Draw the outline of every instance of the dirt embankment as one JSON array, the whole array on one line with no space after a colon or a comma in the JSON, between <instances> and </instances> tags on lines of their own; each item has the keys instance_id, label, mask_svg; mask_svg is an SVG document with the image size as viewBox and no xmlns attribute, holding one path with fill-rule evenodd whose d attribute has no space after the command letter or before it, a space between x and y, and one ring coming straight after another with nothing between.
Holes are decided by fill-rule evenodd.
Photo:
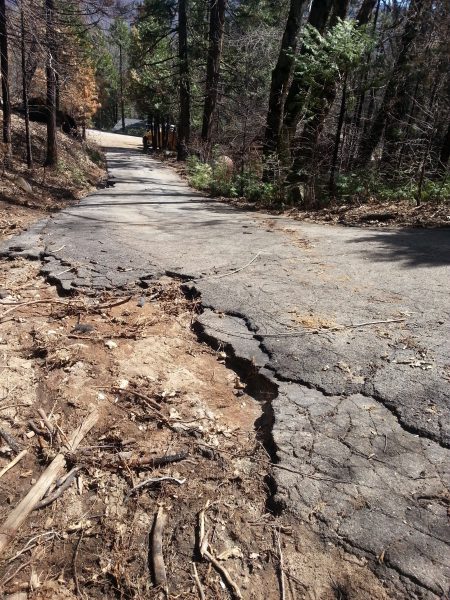
<instances>
[{"instance_id":1,"label":"dirt embankment","mask_svg":"<svg viewBox=\"0 0 450 600\"><path fill-rule=\"evenodd\" d=\"M106 165L100 148L90 141L83 143L58 131L59 164L55 169L44 168L46 141L46 126L39 123L31 123L33 166L30 170L26 165L24 120L14 114L12 118L13 156L9 164L3 164L3 155L0 156L0 240L19 232L35 221L53 212L76 202L106 180Z\"/></svg>"},{"instance_id":2,"label":"dirt embankment","mask_svg":"<svg viewBox=\"0 0 450 600\"><path fill-rule=\"evenodd\" d=\"M258 599L388 599L388 595L364 561L320 540L303 524L286 515L274 515L269 478L271 459L264 445L268 435L261 417L261 407L247 392L245 382L226 366L227 356L220 347L216 351L198 341L190 328L199 306L181 295L177 284L168 279L125 297L106 294L96 298L80 295L60 299L54 289L38 276L38 265L21 260L5 262L0 278L0 428L7 436L0 440L0 470L10 467L0 478L0 519L2 524L60 451L65 455L65 466L48 493L46 506L32 512L9 542L0 559L0 594L23 599L93 598L160 598L155 582L154 559L160 557L153 523L160 508L166 516L161 549L167 575L167 597L219 599L233 598ZM100 416L74 452L67 449L67 440L94 409ZM64 486L64 473L71 475Z\"/></svg>"}]
</instances>

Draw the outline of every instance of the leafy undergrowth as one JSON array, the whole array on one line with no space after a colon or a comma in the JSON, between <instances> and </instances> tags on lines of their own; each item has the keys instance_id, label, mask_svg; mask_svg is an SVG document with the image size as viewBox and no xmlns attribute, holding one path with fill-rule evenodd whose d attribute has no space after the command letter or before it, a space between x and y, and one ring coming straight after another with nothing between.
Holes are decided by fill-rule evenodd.
<instances>
[{"instance_id":1,"label":"leafy undergrowth","mask_svg":"<svg viewBox=\"0 0 450 600\"><path fill-rule=\"evenodd\" d=\"M2 476L0 490L0 520L2 524L60 451L65 452L66 464L62 472L72 472L68 487L56 481L55 492L62 491L58 498L30 514L0 557L0 595L16 594L29 600L178 598L194 600L201 597L200 586L206 600L226 600L231 597L258 600L279 600L281 580L287 598L333 600L337 598L387 600L388 595L363 559L351 555L314 535L306 524L287 514L278 517L268 510L270 459L257 432L262 410L233 371L225 367L225 353L198 342L190 328L198 306L185 299L173 281L154 282L147 291L130 290L130 296L114 297L111 293L90 297L57 298L56 291L38 276L37 264L17 260L4 262L0 274L0 347L2 356L0 394L0 429L10 437L0 442L0 469L11 464L16 452L26 450L26 454ZM161 508L167 516L162 536L162 554L166 567L168 593L159 594L154 582L154 519ZM95 409L100 417L74 452L65 448L68 439ZM200 551L199 538L203 514L210 555L218 560L215 564Z\"/></svg>"},{"instance_id":2,"label":"leafy undergrowth","mask_svg":"<svg viewBox=\"0 0 450 600\"><path fill-rule=\"evenodd\" d=\"M74 203L91 191L106 178L106 168L102 152L95 144L78 141L58 131L59 165L53 169L43 167L46 147L46 125L39 123L31 123L32 149L34 165L32 169L28 169L26 165L24 121L20 116L12 115L13 159L0 177L0 239L19 232L35 221L49 213ZM27 186L31 186L31 192Z\"/></svg>"},{"instance_id":3,"label":"leafy undergrowth","mask_svg":"<svg viewBox=\"0 0 450 600\"><path fill-rule=\"evenodd\" d=\"M259 177L251 173L239 175L225 168L223 164L210 164L202 162L193 155L184 166L174 165L179 174L186 179L192 187L205 192L225 202L230 203L240 208L269 212L311 222L324 222L336 224L378 227L395 226L428 227L441 227L450 226L450 182L448 178L441 181L425 180L422 191L422 201L419 205L414 199L417 195L417 185L389 185L380 181L372 182L372 188L357 183L357 179L353 179L344 186L340 180L339 190L342 195L342 201L316 201L319 206L312 208L305 208L287 203L283 197L283 189L276 185L262 182ZM326 199L327 191L322 196Z\"/></svg>"}]
</instances>

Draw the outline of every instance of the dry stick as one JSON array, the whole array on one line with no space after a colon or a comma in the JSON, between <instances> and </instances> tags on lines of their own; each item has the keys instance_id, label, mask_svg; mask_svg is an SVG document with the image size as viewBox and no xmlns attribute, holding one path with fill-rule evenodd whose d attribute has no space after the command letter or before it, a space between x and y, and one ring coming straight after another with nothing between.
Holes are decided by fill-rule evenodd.
<instances>
[{"instance_id":1,"label":"dry stick","mask_svg":"<svg viewBox=\"0 0 450 600\"><path fill-rule=\"evenodd\" d=\"M156 587L162 587L165 591L166 595L168 595L166 570L162 551L163 543L162 536L167 517L162 506L160 506L156 515L154 525L152 539L152 558L154 579Z\"/></svg>"},{"instance_id":2,"label":"dry stick","mask_svg":"<svg viewBox=\"0 0 450 600\"><path fill-rule=\"evenodd\" d=\"M193 561L192 565L193 571L193 576L200 598L200 600L205 600L205 595L203 589L197 570L195 563Z\"/></svg>"},{"instance_id":3,"label":"dry stick","mask_svg":"<svg viewBox=\"0 0 450 600\"><path fill-rule=\"evenodd\" d=\"M157 409L154 404L150 399L143 395L139 393L135 392L131 390L126 390L114 389L112 390L116 392L122 394L131 393L143 400L145 404L150 410L154 412L157 417L170 428L173 428L173 426L169 419L163 415L163 414L159 409L159 404Z\"/></svg>"},{"instance_id":4,"label":"dry stick","mask_svg":"<svg viewBox=\"0 0 450 600\"><path fill-rule=\"evenodd\" d=\"M205 511L209 508L210 504L209 500L205 503L205 507L199 512L199 539L198 537L199 551L200 555L208 560L220 574L232 592L234 598L240 600L243 598L239 588L232 578L227 570L208 550L209 544L205 530Z\"/></svg>"},{"instance_id":5,"label":"dry stick","mask_svg":"<svg viewBox=\"0 0 450 600\"><path fill-rule=\"evenodd\" d=\"M14 454L17 454L21 452L21 447L19 443L15 440L13 436L2 429L0 429L0 438L3 438L8 445L10 447Z\"/></svg>"},{"instance_id":6,"label":"dry stick","mask_svg":"<svg viewBox=\"0 0 450 600\"><path fill-rule=\"evenodd\" d=\"M0 471L0 478L7 472L12 468L27 454L27 450L22 450L14 459L1 470Z\"/></svg>"},{"instance_id":7,"label":"dry stick","mask_svg":"<svg viewBox=\"0 0 450 600\"><path fill-rule=\"evenodd\" d=\"M20 308L31 305L36 304L50 303L53 304L61 304L67 306L71 303L50 299L44 300L40 300L29 301L24 303L18 304L7 310L0 315L0 323L2 322L4 317L8 314Z\"/></svg>"},{"instance_id":8,"label":"dry stick","mask_svg":"<svg viewBox=\"0 0 450 600\"><path fill-rule=\"evenodd\" d=\"M130 495L143 488L149 486L153 484L158 483L165 481L176 483L179 485L185 484L186 479L178 479L173 477L167 476L162 476L160 477L153 477L146 480L138 484L131 489L127 494Z\"/></svg>"},{"instance_id":9,"label":"dry stick","mask_svg":"<svg viewBox=\"0 0 450 600\"><path fill-rule=\"evenodd\" d=\"M161 407L158 403L154 402L151 398L146 395L143 394L132 389L123 389L114 387L112 390L113 392L126 395L127 394L132 394L137 397L145 401L146 404L159 411Z\"/></svg>"},{"instance_id":10,"label":"dry stick","mask_svg":"<svg viewBox=\"0 0 450 600\"><path fill-rule=\"evenodd\" d=\"M130 301L133 297L132 295L125 298L121 298L120 300L107 304L96 306L92 308L98 309L102 309L101 310L110 308L118 306L126 303Z\"/></svg>"},{"instance_id":11,"label":"dry stick","mask_svg":"<svg viewBox=\"0 0 450 600\"><path fill-rule=\"evenodd\" d=\"M285 600L286 596L285 591L284 568L283 563L283 557L281 545L281 540L280 531L278 528L274 534L276 540L278 548L278 552L280 577L280 586L281 600Z\"/></svg>"},{"instance_id":12,"label":"dry stick","mask_svg":"<svg viewBox=\"0 0 450 600\"><path fill-rule=\"evenodd\" d=\"M74 480L77 473L80 469L78 466L69 473L67 477L59 487L45 498L35 505L34 510L37 510L45 507L52 503L62 495L72 484Z\"/></svg>"},{"instance_id":13,"label":"dry stick","mask_svg":"<svg viewBox=\"0 0 450 600\"><path fill-rule=\"evenodd\" d=\"M27 518L34 508L42 499L49 488L56 480L66 465L66 461L64 453L60 451L54 459L42 474L27 494L15 508L11 512L3 524L0 529L0 557L8 544L15 536L18 530ZM96 423L99 417L98 411L94 409L86 418L77 430L72 435L67 446L68 451L75 451L83 439Z\"/></svg>"},{"instance_id":14,"label":"dry stick","mask_svg":"<svg viewBox=\"0 0 450 600\"><path fill-rule=\"evenodd\" d=\"M38 408L40 409L37 409L38 414L40 415L43 421L51 436L53 436L55 432L53 426L47 416L45 412L42 408Z\"/></svg>"},{"instance_id":15,"label":"dry stick","mask_svg":"<svg viewBox=\"0 0 450 600\"><path fill-rule=\"evenodd\" d=\"M79 584L77 569L77 561L79 549L84 534L84 530L82 528L81 533L76 545L73 557L73 561L72 565L73 575L75 586L76 595L78 596L82 596L82 595Z\"/></svg>"},{"instance_id":16,"label":"dry stick","mask_svg":"<svg viewBox=\"0 0 450 600\"><path fill-rule=\"evenodd\" d=\"M204 553L204 555L207 559L214 567L220 574L232 592L233 596L238 600L242 600L243 597L239 588L235 582L234 582L226 568L207 550Z\"/></svg>"}]
</instances>

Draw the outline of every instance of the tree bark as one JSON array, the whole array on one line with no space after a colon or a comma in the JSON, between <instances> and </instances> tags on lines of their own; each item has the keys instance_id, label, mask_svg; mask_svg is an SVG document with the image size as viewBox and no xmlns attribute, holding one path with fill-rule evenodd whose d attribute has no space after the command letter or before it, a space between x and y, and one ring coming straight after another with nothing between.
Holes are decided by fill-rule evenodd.
<instances>
[{"instance_id":1,"label":"tree bark","mask_svg":"<svg viewBox=\"0 0 450 600\"><path fill-rule=\"evenodd\" d=\"M187 13L187 6L188 0L178 0L178 44L179 66L179 98L180 104L178 134L178 148L177 159L180 161L185 161L188 155L188 148L190 140L190 114L191 110L190 105L190 84L189 73L188 50Z\"/></svg>"},{"instance_id":2,"label":"tree bark","mask_svg":"<svg viewBox=\"0 0 450 600\"><path fill-rule=\"evenodd\" d=\"M201 137L208 147L211 145L212 127L218 96L218 89L220 74L220 66L223 44L225 13L227 0L210 0L210 16L209 39L209 46L207 62L205 98Z\"/></svg>"},{"instance_id":3,"label":"tree bark","mask_svg":"<svg viewBox=\"0 0 450 600\"><path fill-rule=\"evenodd\" d=\"M379 143L384 130L387 124L388 144L392 144L395 136L394 128L398 123L403 111L404 96L399 87L405 67L407 63L411 47L417 34L424 7L426 0L411 0L401 41L401 46L385 91L382 103L373 121L367 135L363 137L362 144L360 149L358 163L362 168L370 162L372 155Z\"/></svg>"},{"instance_id":4,"label":"tree bark","mask_svg":"<svg viewBox=\"0 0 450 600\"><path fill-rule=\"evenodd\" d=\"M348 73L345 73L340 109L337 126L336 129L334 147L332 161L330 171L330 178L329 187L330 197L336 197L336 182L335 182L341 137L342 129L346 110L347 88Z\"/></svg>"},{"instance_id":5,"label":"tree bark","mask_svg":"<svg viewBox=\"0 0 450 600\"><path fill-rule=\"evenodd\" d=\"M439 169L441 172L445 172L447 168L450 156L450 122L447 129L447 130L442 143L439 159Z\"/></svg>"},{"instance_id":6,"label":"tree bark","mask_svg":"<svg viewBox=\"0 0 450 600\"><path fill-rule=\"evenodd\" d=\"M124 107L123 76L123 59L122 46L123 45L119 44L119 67L120 89L120 109L121 113L122 131L125 132L125 111Z\"/></svg>"},{"instance_id":7,"label":"tree bark","mask_svg":"<svg viewBox=\"0 0 450 600\"><path fill-rule=\"evenodd\" d=\"M290 148L291 142L294 136L300 119L308 86L299 74L295 73L285 101L283 125L283 147L285 151L290 152ZM316 29L321 35L324 31L333 5L333 0L313 0L311 6L308 20L308 24ZM300 53L300 61L302 55L308 53L308 49L302 46Z\"/></svg>"},{"instance_id":8,"label":"tree bark","mask_svg":"<svg viewBox=\"0 0 450 600\"><path fill-rule=\"evenodd\" d=\"M25 35L25 26L24 13L23 0L21 0L20 9L21 37L21 58L22 80L22 96L24 112L25 126L25 135L26 153L27 167L31 168L33 163L32 156L32 152L30 130L29 110L27 81L26 58Z\"/></svg>"},{"instance_id":9,"label":"tree bark","mask_svg":"<svg viewBox=\"0 0 450 600\"><path fill-rule=\"evenodd\" d=\"M272 71L272 75L263 151L266 159L276 152L279 144L279 138L283 121L284 109L284 105L293 71L297 46L297 40L301 24L302 11L304 4L304 0L291 0L289 13L281 44L280 50L276 66ZM268 181L273 177L273 169L266 167L264 171L263 180Z\"/></svg>"},{"instance_id":10,"label":"tree bark","mask_svg":"<svg viewBox=\"0 0 450 600\"><path fill-rule=\"evenodd\" d=\"M6 158L8 159L11 154L11 108L9 90L9 71L8 48L7 15L6 17L6 4L5 0L0 0L0 68L2 95L3 117L3 143L6 144Z\"/></svg>"},{"instance_id":11,"label":"tree bark","mask_svg":"<svg viewBox=\"0 0 450 600\"><path fill-rule=\"evenodd\" d=\"M54 10L54 0L45 0L46 18L47 56L46 72L47 88L47 153L45 162L45 166L56 166L58 161L57 138L56 107L56 82L54 58L55 51Z\"/></svg>"}]
</instances>

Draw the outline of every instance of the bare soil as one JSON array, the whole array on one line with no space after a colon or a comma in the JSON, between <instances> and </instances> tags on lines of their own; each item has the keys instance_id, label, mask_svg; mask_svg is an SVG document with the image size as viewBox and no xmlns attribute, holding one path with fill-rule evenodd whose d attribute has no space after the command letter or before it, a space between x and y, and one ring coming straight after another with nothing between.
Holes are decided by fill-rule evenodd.
<instances>
[{"instance_id":1,"label":"bare soil","mask_svg":"<svg viewBox=\"0 0 450 600\"><path fill-rule=\"evenodd\" d=\"M81 142L58 131L59 166L54 169L44 168L46 141L46 126L39 123L31 123L33 168L28 169L26 165L24 121L20 116L12 115L13 156L9 164L1 164L4 158L0 156L0 165L2 169L0 176L0 240L20 232L34 222L50 213L75 203L103 182L106 178L106 166L101 150L92 142ZM31 191L23 187L22 179L31 186Z\"/></svg>"},{"instance_id":2,"label":"bare soil","mask_svg":"<svg viewBox=\"0 0 450 600\"><path fill-rule=\"evenodd\" d=\"M100 409L100 419L75 453L66 453L67 469L79 468L71 486L49 506L33 512L8 546L0 561L0 593L11 598L53 599L88 598L201 598L193 573L195 563L205 599L238 597L218 570L199 553L199 514L205 507L205 526L212 555L217 558L244 599L386 599L391 597L363 559L323 541L311 532L307 522L299 522L289 515L277 515L271 502L270 458L265 446L270 443L260 404L246 393L246 385L226 364L228 358L221 348L214 350L197 340L191 327L199 306L181 295L178 284L167 278L153 284L150 288L126 297L113 296L58 298L56 291L38 276L38 265L21 260L5 262L0 277L0 429L7 432L27 454L0 479L0 518L2 522L30 488L93 407ZM167 574L167 594L154 587L151 546L154 518L160 506L167 514L162 547ZM8 442L0 439L0 470L12 460L15 453ZM172 478L146 484L134 492L133 488L150 478ZM51 435L37 409L42 408L50 421Z\"/></svg>"}]
</instances>

